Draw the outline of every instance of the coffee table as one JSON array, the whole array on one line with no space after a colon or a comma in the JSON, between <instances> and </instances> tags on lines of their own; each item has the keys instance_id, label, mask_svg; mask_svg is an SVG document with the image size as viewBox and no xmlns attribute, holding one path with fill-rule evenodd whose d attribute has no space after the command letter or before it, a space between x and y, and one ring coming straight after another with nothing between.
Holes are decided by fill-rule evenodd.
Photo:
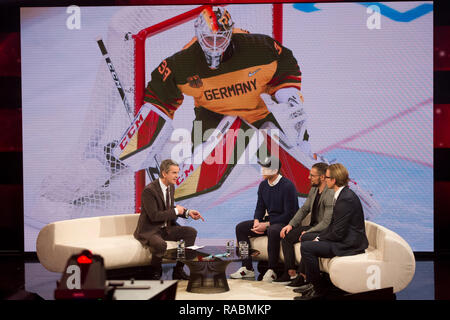
<instances>
[{"instance_id":1,"label":"coffee table","mask_svg":"<svg viewBox=\"0 0 450 320\"><path fill-rule=\"evenodd\" d=\"M190 277L187 288L187 292L198 293L219 293L229 291L229 288L225 272L229 263L243 260L236 252L232 252L229 256L225 256L215 257L215 255L221 255L226 253L225 247L217 246L206 246L197 250L185 249L185 258L181 259L176 259L177 249L168 249L164 257L164 258L170 261L181 261L189 267L190 271Z\"/></svg>"}]
</instances>

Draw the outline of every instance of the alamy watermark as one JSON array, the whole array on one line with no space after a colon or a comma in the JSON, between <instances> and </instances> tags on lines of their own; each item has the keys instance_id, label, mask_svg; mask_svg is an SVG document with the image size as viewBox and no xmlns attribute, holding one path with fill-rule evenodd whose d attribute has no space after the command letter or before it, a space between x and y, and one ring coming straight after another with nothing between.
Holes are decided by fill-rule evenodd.
<instances>
[{"instance_id":1,"label":"alamy watermark","mask_svg":"<svg viewBox=\"0 0 450 320\"><path fill-rule=\"evenodd\" d=\"M68 289L81 289L81 270L79 266L77 265L69 265L67 268L66 273L71 275L67 277L66 284L66 285Z\"/></svg>"},{"instance_id":2,"label":"alamy watermark","mask_svg":"<svg viewBox=\"0 0 450 320\"><path fill-rule=\"evenodd\" d=\"M66 27L70 30L77 30L81 29L81 8L75 5L70 5L72 6L67 7L66 12L69 15L66 20Z\"/></svg>"},{"instance_id":3,"label":"alamy watermark","mask_svg":"<svg viewBox=\"0 0 450 320\"><path fill-rule=\"evenodd\" d=\"M379 266L377 265L371 265L367 267L366 272L369 276L366 281L366 285L369 290L381 289L381 270Z\"/></svg>"},{"instance_id":4,"label":"alamy watermark","mask_svg":"<svg viewBox=\"0 0 450 320\"><path fill-rule=\"evenodd\" d=\"M371 5L367 7L366 12L366 13L371 15L367 18L366 23L367 28L371 30L376 29L381 29L381 11L379 6L375 5Z\"/></svg>"}]
</instances>

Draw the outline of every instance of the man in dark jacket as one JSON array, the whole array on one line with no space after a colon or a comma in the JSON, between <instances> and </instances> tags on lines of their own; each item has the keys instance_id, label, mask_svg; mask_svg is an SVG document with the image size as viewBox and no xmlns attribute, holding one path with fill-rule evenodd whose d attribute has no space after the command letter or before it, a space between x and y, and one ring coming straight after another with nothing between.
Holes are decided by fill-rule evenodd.
<instances>
[{"instance_id":1,"label":"man in dark jacket","mask_svg":"<svg viewBox=\"0 0 450 320\"><path fill-rule=\"evenodd\" d=\"M307 300L325 295L325 289L321 283L320 276L319 257L327 258L331 258L335 256L347 256L363 253L368 246L368 242L365 231L365 225L363 209L359 197L348 187L349 175L347 169L341 164L337 163L329 166L326 173L327 188L336 190L334 197L335 201L332 219L328 227L319 234L314 240L302 242L301 249L301 259L305 267L307 284L294 290L303 295L294 299Z\"/></svg>"},{"instance_id":2,"label":"man in dark jacket","mask_svg":"<svg viewBox=\"0 0 450 320\"><path fill-rule=\"evenodd\" d=\"M174 193L175 189L174 185L178 177L179 167L177 163L169 159L162 161L160 168L160 175L159 179L155 180L145 187L142 193L142 209L134 235L143 245L149 248L152 255L151 265L153 269L152 279L156 280L160 278L161 274L161 266L162 258L166 251L167 246L166 241L177 241L184 238L186 246L190 246L194 245L197 233L194 228L186 226L181 226L175 221L180 217L186 219L190 217L195 220L201 219L205 221L198 211L194 210L189 210L179 205L174 206ZM173 272L173 279L189 279L182 269L184 265L178 261Z\"/></svg>"}]
</instances>

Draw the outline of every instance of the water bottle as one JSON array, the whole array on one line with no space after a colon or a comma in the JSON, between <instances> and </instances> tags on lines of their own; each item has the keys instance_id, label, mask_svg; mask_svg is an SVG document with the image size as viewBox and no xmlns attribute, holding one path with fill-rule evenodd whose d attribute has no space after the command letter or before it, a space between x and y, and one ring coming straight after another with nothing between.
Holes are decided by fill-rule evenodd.
<instances>
[{"instance_id":1,"label":"water bottle","mask_svg":"<svg viewBox=\"0 0 450 320\"><path fill-rule=\"evenodd\" d=\"M185 241L182 239L180 239L177 243L177 259L184 259L185 257Z\"/></svg>"}]
</instances>

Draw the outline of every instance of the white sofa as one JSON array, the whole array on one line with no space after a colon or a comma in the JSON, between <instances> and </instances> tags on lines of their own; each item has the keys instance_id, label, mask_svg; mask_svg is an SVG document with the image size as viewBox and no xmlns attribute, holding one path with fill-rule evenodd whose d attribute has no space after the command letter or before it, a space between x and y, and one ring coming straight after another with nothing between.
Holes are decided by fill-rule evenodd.
<instances>
[{"instance_id":1,"label":"white sofa","mask_svg":"<svg viewBox=\"0 0 450 320\"><path fill-rule=\"evenodd\" d=\"M69 257L80 252L85 249L89 250L94 254L99 254L104 258L105 269L117 269L127 267L141 266L150 264L151 258L151 254L148 249L143 247L140 242L135 239L133 235L136 228L139 216L138 214L127 214L123 215L106 216L68 220L51 223L45 226L39 233L36 244L36 252L41 264L48 270L54 272L63 272ZM176 248L176 242L168 241L168 248Z\"/></svg>"},{"instance_id":2,"label":"white sofa","mask_svg":"<svg viewBox=\"0 0 450 320\"><path fill-rule=\"evenodd\" d=\"M36 246L37 255L41 263L47 270L55 272L63 272L69 257L86 249L103 257L106 269L117 269L121 268L148 265L151 260L151 254L148 249L144 247L132 236L139 218L138 214L119 215L76 219L50 223L41 230L38 236ZM369 246L363 254L344 257L335 257L331 259L320 259L322 271L329 273L331 280L335 286L349 293L363 292L376 287L382 288L391 287L397 292L405 288L412 279L415 271L415 258L409 245L396 233L372 222L366 221L366 231L369 242ZM262 253L256 259L261 260L267 260L267 237L251 238L252 247ZM300 260L300 243L296 243L295 250L297 264ZM177 243L168 241L168 248L175 248ZM283 261L284 257L280 249L280 260Z\"/></svg>"},{"instance_id":3,"label":"white sofa","mask_svg":"<svg viewBox=\"0 0 450 320\"><path fill-rule=\"evenodd\" d=\"M415 260L414 255L409 245L404 239L394 232L373 222L367 221L365 223L367 237L369 242L369 246L364 253L356 255L343 257L335 257L330 259L320 258L320 264L321 270L328 273L333 284L337 287L349 293L357 293L367 291L371 289L393 287L394 292L400 291L408 285L414 276L415 270ZM252 248L261 252L256 260L267 260L267 237L250 238ZM294 246L296 261L298 264L300 260L300 242ZM282 250L280 250L280 260L284 261Z\"/></svg>"}]
</instances>

